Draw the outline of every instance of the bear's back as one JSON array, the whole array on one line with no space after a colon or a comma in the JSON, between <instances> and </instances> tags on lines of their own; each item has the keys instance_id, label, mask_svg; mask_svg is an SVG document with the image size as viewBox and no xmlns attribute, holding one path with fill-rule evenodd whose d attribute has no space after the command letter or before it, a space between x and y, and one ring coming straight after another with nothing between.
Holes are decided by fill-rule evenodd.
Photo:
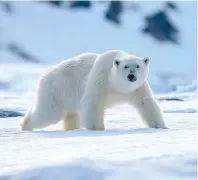
<instances>
[{"instance_id":1,"label":"bear's back","mask_svg":"<svg viewBox=\"0 0 198 180\"><path fill-rule=\"evenodd\" d=\"M100 54L92 53L86 53L79 55L67 60L65 60L54 66L40 79L40 83L41 83L46 87L44 88L51 87L48 89L42 91L47 91L58 92L59 99L58 101L64 104L65 108L74 109L78 108L78 106L83 95L87 80L95 61L99 55Z\"/></svg>"},{"instance_id":2,"label":"bear's back","mask_svg":"<svg viewBox=\"0 0 198 180\"><path fill-rule=\"evenodd\" d=\"M56 68L58 69L62 71L63 71L64 75L66 73L68 75L77 74L82 75L88 73L89 73L93 66L95 61L99 55L100 54L92 53L84 53L77 56L74 56L73 58L66 60L63 61L57 65L56 64L55 70Z\"/></svg>"}]
</instances>

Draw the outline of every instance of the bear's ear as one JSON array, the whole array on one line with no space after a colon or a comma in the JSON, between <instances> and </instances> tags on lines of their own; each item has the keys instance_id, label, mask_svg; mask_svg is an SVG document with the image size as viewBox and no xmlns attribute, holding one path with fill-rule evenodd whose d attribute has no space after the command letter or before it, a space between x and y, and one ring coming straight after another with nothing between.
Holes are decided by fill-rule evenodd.
<instances>
[{"instance_id":1,"label":"bear's ear","mask_svg":"<svg viewBox=\"0 0 198 180\"><path fill-rule=\"evenodd\" d=\"M144 63L147 65L148 65L150 61L148 57L147 57L143 59Z\"/></svg>"},{"instance_id":2,"label":"bear's ear","mask_svg":"<svg viewBox=\"0 0 198 180\"><path fill-rule=\"evenodd\" d=\"M120 62L117 58L114 62L114 63L117 68L120 64Z\"/></svg>"}]
</instances>

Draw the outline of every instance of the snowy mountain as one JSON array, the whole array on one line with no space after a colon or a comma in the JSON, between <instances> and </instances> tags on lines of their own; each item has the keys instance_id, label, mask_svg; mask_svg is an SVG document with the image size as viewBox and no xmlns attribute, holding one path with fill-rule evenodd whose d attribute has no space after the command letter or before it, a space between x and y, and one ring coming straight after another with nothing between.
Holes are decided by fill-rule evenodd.
<instances>
[{"instance_id":1,"label":"snowy mountain","mask_svg":"<svg viewBox=\"0 0 198 180\"><path fill-rule=\"evenodd\" d=\"M14 11L14 15L8 15L0 10L1 24L2 28L1 33L2 41L6 43L11 42L16 42L24 49L30 52L41 61L46 63L47 66L60 62L62 60L83 52L102 52L109 49L121 49L140 56L149 56L151 60L151 67L149 76L149 80L157 92L166 92L174 89L174 85L182 85L191 84L196 78L196 1L189 2L177 2L179 8L179 12L170 12L169 15L172 22L174 22L181 32L181 45L176 45L169 43L161 43L155 40L151 37L147 35L143 35L140 30L144 25L143 17L163 8L163 2L138 2L141 8L141 12L128 11L122 15L123 26L119 27L104 20L102 13L106 10L105 4L95 3L89 11L81 10L60 9L48 6L44 3L32 2L13 2ZM0 50L0 63L22 63L21 61L5 50ZM33 70L30 66L29 71Z\"/></svg>"}]
</instances>

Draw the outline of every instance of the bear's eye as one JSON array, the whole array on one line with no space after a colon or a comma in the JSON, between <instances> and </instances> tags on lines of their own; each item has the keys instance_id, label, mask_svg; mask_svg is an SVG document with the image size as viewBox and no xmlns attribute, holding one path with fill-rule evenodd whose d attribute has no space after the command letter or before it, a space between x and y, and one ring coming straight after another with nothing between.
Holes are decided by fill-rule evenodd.
<instances>
[{"instance_id":1,"label":"bear's eye","mask_svg":"<svg viewBox=\"0 0 198 180\"><path fill-rule=\"evenodd\" d=\"M115 60L115 65L118 67L120 63L120 61L119 60Z\"/></svg>"},{"instance_id":2,"label":"bear's eye","mask_svg":"<svg viewBox=\"0 0 198 180\"><path fill-rule=\"evenodd\" d=\"M141 67L138 65L136 65L136 68L139 69Z\"/></svg>"},{"instance_id":3,"label":"bear's eye","mask_svg":"<svg viewBox=\"0 0 198 180\"><path fill-rule=\"evenodd\" d=\"M125 64L124 68L127 69L130 67L126 65Z\"/></svg>"}]
</instances>

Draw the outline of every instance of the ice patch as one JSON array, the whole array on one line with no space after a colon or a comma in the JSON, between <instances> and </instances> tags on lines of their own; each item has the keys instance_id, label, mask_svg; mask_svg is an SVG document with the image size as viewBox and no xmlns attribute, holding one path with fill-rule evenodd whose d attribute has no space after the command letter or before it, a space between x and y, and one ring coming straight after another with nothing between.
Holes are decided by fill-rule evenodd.
<instances>
[{"instance_id":1,"label":"ice patch","mask_svg":"<svg viewBox=\"0 0 198 180\"><path fill-rule=\"evenodd\" d=\"M16 111L8 110L0 109L0 118L3 118L14 117L22 116L25 115L21 113Z\"/></svg>"}]
</instances>

